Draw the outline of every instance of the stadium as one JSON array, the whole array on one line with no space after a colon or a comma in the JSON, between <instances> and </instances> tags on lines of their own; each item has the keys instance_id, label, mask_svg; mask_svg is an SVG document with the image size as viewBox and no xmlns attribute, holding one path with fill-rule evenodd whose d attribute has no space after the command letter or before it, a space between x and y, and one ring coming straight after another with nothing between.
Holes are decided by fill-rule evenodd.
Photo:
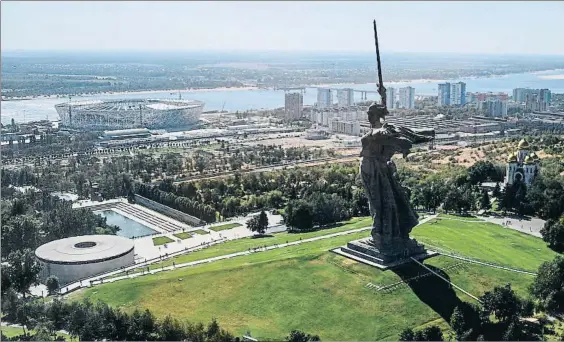
<instances>
[{"instance_id":1,"label":"stadium","mask_svg":"<svg viewBox=\"0 0 564 342\"><path fill-rule=\"evenodd\" d=\"M66 238L49 242L37 248L35 252L36 257L40 262L42 266L42 270L39 277L43 281L48 277L52 275L56 276L61 284L66 284L95 275L117 269L124 266L128 266L134 263L134 245L133 241L124 237L109 235L89 235Z\"/></svg>"},{"instance_id":2,"label":"stadium","mask_svg":"<svg viewBox=\"0 0 564 342\"><path fill-rule=\"evenodd\" d=\"M132 99L122 99L120 100L101 100L77 101L58 104L55 108L60 117L61 124L65 126L80 129L101 130L124 129L142 127L154 129L165 128L183 128L193 126L198 122L203 109L204 102L192 100Z\"/></svg>"}]
</instances>

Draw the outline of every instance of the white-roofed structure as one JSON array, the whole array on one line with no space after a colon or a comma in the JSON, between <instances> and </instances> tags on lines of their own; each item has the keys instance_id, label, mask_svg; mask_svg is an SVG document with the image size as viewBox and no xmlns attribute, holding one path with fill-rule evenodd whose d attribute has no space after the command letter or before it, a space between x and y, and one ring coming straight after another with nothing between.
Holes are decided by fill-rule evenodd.
<instances>
[{"instance_id":1,"label":"white-roofed structure","mask_svg":"<svg viewBox=\"0 0 564 342\"><path fill-rule=\"evenodd\" d=\"M132 240L122 237L111 235L86 235L52 241L41 246L36 249L35 254L37 258L43 266L40 277L43 280L52 275L56 276L62 285L98 274L114 270L134 263L134 244Z\"/></svg>"},{"instance_id":2,"label":"white-roofed structure","mask_svg":"<svg viewBox=\"0 0 564 342\"><path fill-rule=\"evenodd\" d=\"M118 129L125 129L142 127L155 128L186 127L194 125L198 122L204 106L204 102L192 100L156 99L120 99L118 100L94 100L69 102L58 104L55 107L64 126L76 128L101 130Z\"/></svg>"}]
</instances>

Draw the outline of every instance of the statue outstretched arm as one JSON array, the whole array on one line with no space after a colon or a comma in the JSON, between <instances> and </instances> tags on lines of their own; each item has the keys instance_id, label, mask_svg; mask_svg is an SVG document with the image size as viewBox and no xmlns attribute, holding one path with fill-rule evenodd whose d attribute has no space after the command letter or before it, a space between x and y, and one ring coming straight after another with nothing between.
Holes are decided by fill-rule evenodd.
<instances>
[{"instance_id":1,"label":"statue outstretched arm","mask_svg":"<svg viewBox=\"0 0 564 342\"><path fill-rule=\"evenodd\" d=\"M399 151L409 150L412 146L412 142L407 138L401 135L391 133L384 133L379 130L373 130L372 132L364 136L363 139L369 139L375 143L381 145L394 146Z\"/></svg>"}]
</instances>

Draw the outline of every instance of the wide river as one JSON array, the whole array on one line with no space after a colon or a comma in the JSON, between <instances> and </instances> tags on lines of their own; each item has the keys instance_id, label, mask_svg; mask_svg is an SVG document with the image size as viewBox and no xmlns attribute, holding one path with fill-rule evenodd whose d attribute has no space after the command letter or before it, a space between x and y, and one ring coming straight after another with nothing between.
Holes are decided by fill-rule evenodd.
<instances>
[{"instance_id":1,"label":"wide river","mask_svg":"<svg viewBox=\"0 0 564 342\"><path fill-rule=\"evenodd\" d=\"M225 110L234 111L238 110L279 108L284 106L284 90L246 90L231 90L182 91L182 98L205 101L204 111L219 110L225 105ZM511 95L514 88L548 88L554 93L564 93L564 70L552 70L544 72L513 74L498 77L482 78L465 78L448 81L453 82L464 81L468 92L504 92ZM13 117L18 122L46 119L53 120L59 119L54 106L67 100L62 98L38 98L30 100L1 102L1 123L8 124ZM101 99L146 98L166 99L178 98L178 92L164 91L148 93L146 92L121 94L103 94L79 97L73 97L73 100ZM398 88L408 86L415 87L415 95L437 95L437 85L445 81L419 81L385 83L385 86ZM368 84L346 84L332 85L331 88L352 88L356 90L375 90L375 83ZM304 97L304 104L313 105L316 101L316 88L307 88ZM376 99L377 94L368 94L368 100ZM360 100L360 93L355 93L355 101Z\"/></svg>"}]
</instances>

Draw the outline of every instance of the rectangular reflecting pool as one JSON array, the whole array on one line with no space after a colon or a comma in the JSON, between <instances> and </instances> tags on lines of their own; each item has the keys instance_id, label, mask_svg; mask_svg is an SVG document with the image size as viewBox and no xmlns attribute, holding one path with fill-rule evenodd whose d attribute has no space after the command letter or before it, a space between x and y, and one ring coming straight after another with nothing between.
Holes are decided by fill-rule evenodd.
<instances>
[{"instance_id":1,"label":"rectangular reflecting pool","mask_svg":"<svg viewBox=\"0 0 564 342\"><path fill-rule=\"evenodd\" d=\"M125 237L129 238L136 237L140 237L156 233L156 231L136 221L122 215L112 210L105 210L96 214L106 218L107 224L112 225L117 225L120 229L116 235Z\"/></svg>"}]
</instances>

